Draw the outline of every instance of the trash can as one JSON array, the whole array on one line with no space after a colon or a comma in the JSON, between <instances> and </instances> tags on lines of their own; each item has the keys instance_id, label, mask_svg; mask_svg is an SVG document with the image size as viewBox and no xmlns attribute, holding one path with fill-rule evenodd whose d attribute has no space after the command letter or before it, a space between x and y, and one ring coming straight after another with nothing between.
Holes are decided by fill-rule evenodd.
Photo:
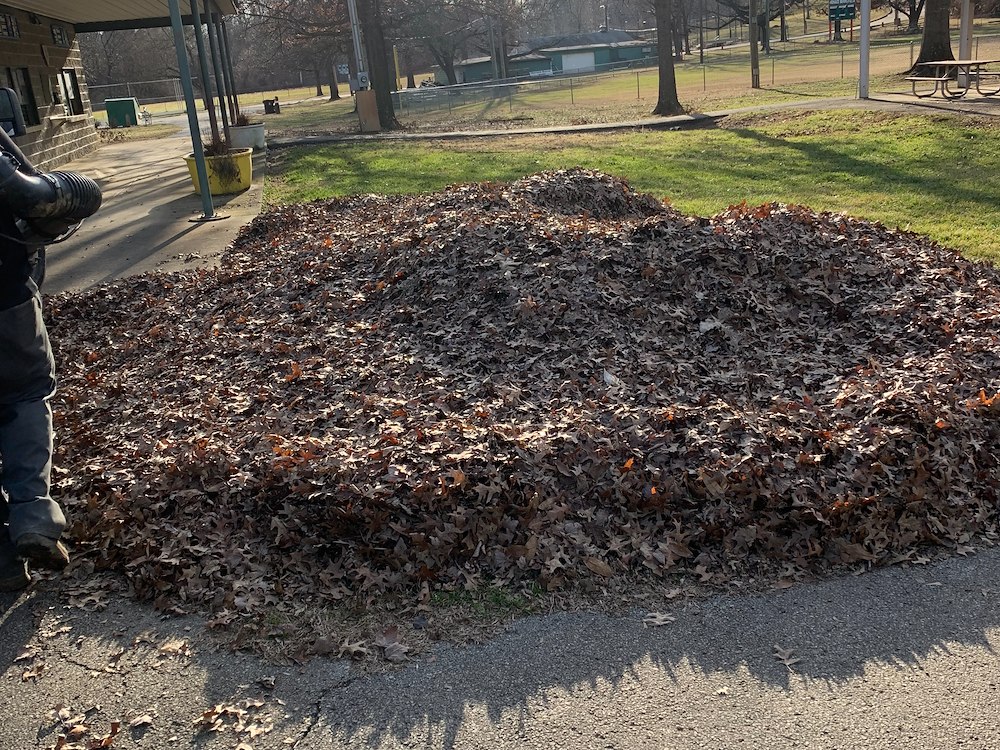
<instances>
[{"instance_id":1,"label":"trash can","mask_svg":"<svg viewBox=\"0 0 1000 750\"><path fill-rule=\"evenodd\" d=\"M133 97L122 98L106 99L105 104L108 124L110 128L137 126L139 119L139 106L137 100Z\"/></svg>"},{"instance_id":2,"label":"trash can","mask_svg":"<svg viewBox=\"0 0 1000 750\"><path fill-rule=\"evenodd\" d=\"M279 101L277 97L272 100L263 100L264 110L264 114L280 114L280 106Z\"/></svg>"}]
</instances>

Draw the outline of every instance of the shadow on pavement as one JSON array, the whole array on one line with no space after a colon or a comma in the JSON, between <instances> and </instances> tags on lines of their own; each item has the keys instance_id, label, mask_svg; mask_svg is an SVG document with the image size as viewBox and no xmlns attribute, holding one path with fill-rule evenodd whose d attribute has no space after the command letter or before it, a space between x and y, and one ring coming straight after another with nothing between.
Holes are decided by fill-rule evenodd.
<instances>
[{"instance_id":1,"label":"shadow on pavement","mask_svg":"<svg viewBox=\"0 0 1000 750\"><path fill-rule=\"evenodd\" d=\"M202 747L233 746L212 743L224 734L200 732L196 719L214 705L260 700L273 729L252 741L256 750L271 748L396 747L418 744L427 747L512 747L542 727L566 735L560 747L593 747L593 736L571 737L576 727L620 725L623 717L641 708L650 724L723 721L719 711L741 717L758 710L717 697L733 686L740 694L769 696L792 714L796 700L829 701L843 690L880 691L885 680L928 681L925 665L944 654L974 650L995 658L989 635L1000 623L993 582L1000 580L1000 552L992 550L966 558L953 558L933 565L888 569L751 595L717 595L700 601L651 603L649 607L677 618L663 627L645 627L641 620L648 609L623 618L596 613L567 613L524 619L487 644L465 647L443 645L395 671L365 675L346 662L319 657L304 665L275 665L246 654L215 650L206 636L203 619L170 617L121 598L97 613L69 607L54 594L39 593L6 601L0 632L0 657L15 709L0 734L7 746L30 747L44 729L47 748L54 739L50 710L56 705L101 705L101 717L126 721L147 710L158 717L144 741L160 747L168 733ZM48 669L39 680L15 684L34 662L12 663L31 640L40 644ZM776 645L801 660L788 666L775 659ZM140 737L119 736L114 747L133 747ZM273 691L260 686L266 676L275 676ZM190 652L170 650L181 641Z\"/></svg>"}]
</instances>

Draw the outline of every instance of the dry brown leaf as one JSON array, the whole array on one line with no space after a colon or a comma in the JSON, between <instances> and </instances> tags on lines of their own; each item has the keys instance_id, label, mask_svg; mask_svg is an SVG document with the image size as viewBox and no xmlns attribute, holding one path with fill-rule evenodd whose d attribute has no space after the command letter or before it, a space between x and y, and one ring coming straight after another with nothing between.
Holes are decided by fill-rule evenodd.
<instances>
[{"instance_id":1,"label":"dry brown leaf","mask_svg":"<svg viewBox=\"0 0 1000 750\"><path fill-rule=\"evenodd\" d=\"M670 614L654 612L650 612L645 615L642 621L645 626L658 627L670 624L676 621L676 617Z\"/></svg>"},{"instance_id":2,"label":"dry brown leaf","mask_svg":"<svg viewBox=\"0 0 1000 750\"><path fill-rule=\"evenodd\" d=\"M794 656L794 651L791 649L785 649L776 644L773 646L774 650L774 658L780 662L791 670L792 666L801 661L801 658Z\"/></svg>"},{"instance_id":3,"label":"dry brown leaf","mask_svg":"<svg viewBox=\"0 0 1000 750\"><path fill-rule=\"evenodd\" d=\"M583 559L586 567L596 574L603 577L609 578L614 575L613 569L605 561L592 557L587 557Z\"/></svg>"},{"instance_id":4,"label":"dry brown leaf","mask_svg":"<svg viewBox=\"0 0 1000 750\"><path fill-rule=\"evenodd\" d=\"M366 646L366 641L363 640L352 642L345 640L338 649L338 656L343 657L347 657L351 659L362 659L370 656L371 652Z\"/></svg>"}]
</instances>

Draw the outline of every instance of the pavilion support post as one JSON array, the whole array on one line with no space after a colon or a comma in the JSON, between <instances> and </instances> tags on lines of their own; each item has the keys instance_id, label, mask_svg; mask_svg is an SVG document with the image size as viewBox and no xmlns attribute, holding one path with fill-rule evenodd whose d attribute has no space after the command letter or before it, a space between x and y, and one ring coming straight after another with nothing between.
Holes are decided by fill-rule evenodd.
<instances>
[{"instance_id":1,"label":"pavilion support post","mask_svg":"<svg viewBox=\"0 0 1000 750\"><path fill-rule=\"evenodd\" d=\"M196 169L198 175L203 209L203 219L214 219L215 215L209 184L207 168L198 120L190 69L184 37L184 33L179 4L179 0L168 0L172 27L182 88L183 89Z\"/></svg>"},{"instance_id":2,"label":"pavilion support post","mask_svg":"<svg viewBox=\"0 0 1000 750\"><path fill-rule=\"evenodd\" d=\"M232 65L231 48L227 27L224 20L220 17L217 21L217 28L220 40L222 42L223 54L224 72L228 79L228 88L230 92L230 101L231 117L234 122L240 112L240 108L238 98L238 91L235 84L235 77Z\"/></svg>"},{"instance_id":3,"label":"pavilion support post","mask_svg":"<svg viewBox=\"0 0 1000 750\"><path fill-rule=\"evenodd\" d=\"M197 0L190 0L190 4L199 65L202 78L205 103L209 118L213 142L221 140L213 97L211 91L211 82L210 73L206 56L201 17Z\"/></svg>"},{"instance_id":4,"label":"pavilion support post","mask_svg":"<svg viewBox=\"0 0 1000 750\"><path fill-rule=\"evenodd\" d=\"M974 18L974 7L971 0L962 0L961 5L960 37L959 52L959 58L962 60L972 60L972 30Z\"/></svg>"},{"instance_id":5,"label":"pavilion support post","mask_svg":"<svg viewBox=\"0 0 1000 750\"><path fill-rule=\"evenodd\" d=\"M861 0L860 25L859 75L858 86L858 99L869 99L870 55L871 9L871 0Z\"/></svg>"},{"instance_id":6,"label":"pavilion support post","mask_svg":"<svg viewBox=\"0 0 1000 750\"><path fill-rule=\"evenodd\" d=\"M206 26L209 45L209 50L215 76L215 91L218 101L223 127L225 142L230 143L230 124L225 99L225 83L220 60L221 45L217 41L210 7L206 7L207 15L207 22Z\"/></svg>"}]
</instances>

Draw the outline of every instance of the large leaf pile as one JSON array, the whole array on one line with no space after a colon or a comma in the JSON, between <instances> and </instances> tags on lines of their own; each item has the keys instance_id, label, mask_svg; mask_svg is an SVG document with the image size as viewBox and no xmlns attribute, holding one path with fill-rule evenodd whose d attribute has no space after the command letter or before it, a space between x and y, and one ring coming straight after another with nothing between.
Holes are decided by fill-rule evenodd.
<instances>
[{"instance_id":1,"label":"large leaf pile","mask_svg":"<svg viewBox=\"0 0 1000 750\"><path fill-rule=\"evenodd\" d=\"M138 277L50 301L61 376L58 410L58 494L69 510L78 551L99 567L125 571L138 595L229 611L417 587L536 577L546 585L641 571L657 575L683 564L718 580L764 560L800 570L851 561L904 559L926 542L957 547L997 526L999 275L915 235L845 217L790 206L736 207L711 219L687 218L608 176L578 170L536 175L508 185L464 185L421 198L368 196L285 207L263 215L246 228L218 270Z\"/></svg>"}]
</instances>

